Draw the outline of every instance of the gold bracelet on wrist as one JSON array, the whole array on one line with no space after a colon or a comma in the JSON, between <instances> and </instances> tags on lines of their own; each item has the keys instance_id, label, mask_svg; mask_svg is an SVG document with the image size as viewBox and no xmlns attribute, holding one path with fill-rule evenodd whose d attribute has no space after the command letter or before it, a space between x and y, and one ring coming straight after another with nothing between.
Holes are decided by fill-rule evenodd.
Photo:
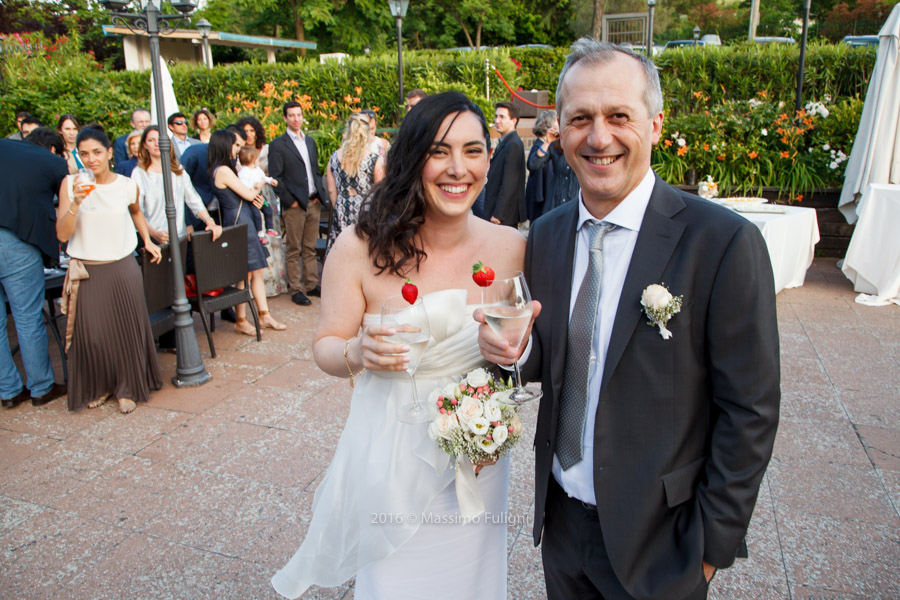
<instances>
[{"instance_id":1,"label":"gold bracelet on wrist","mask_svg":"<svg viewBox=\"0 0 900 600\"><path fill-rule=\"evenodd\" d=\"M71 204L67 211L70 214L76 217L77 217L78 213L72 211Z\"/></svg>"},{"instance_id":2,"label":"gold bracelet on wrist","mask_svg":"<svg viewBox=\"0 0 900 600\"><path fill-rule=\"evenodd\" d=\"M350 343L356 338L351 338L347 340L345 345L343 354L345 361L350 377L350 385L352 389L355 385L354 378L364 373L366 369L364 367L358 374L354 374L348 358L349 347Z\"/></svg>"}]
</instances>

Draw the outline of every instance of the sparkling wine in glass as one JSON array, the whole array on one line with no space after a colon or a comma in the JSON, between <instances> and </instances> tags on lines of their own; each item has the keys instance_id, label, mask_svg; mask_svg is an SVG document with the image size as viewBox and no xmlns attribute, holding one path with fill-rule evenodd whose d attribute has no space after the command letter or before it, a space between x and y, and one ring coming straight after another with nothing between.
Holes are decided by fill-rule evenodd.
<instances>
[{"instance_id":1,"label":"sparkling wine in glass","mask_svg":"<svg viewBox=\"0 0 900 600\"><path fill-rule=\"evenodd\" d=\"M494 332L508 341L511 347L517 348L521 345L532 316L532 299L523 272L498 273L491 285L482 290L484 319ZM542 396L542 390L532 386L523 387L517 360L514 364L516 380L516 388L509 397L507 403L518 406L526 402L538 399Z\"/></svg>"},{"instance_id":2,"label":"sparkling wine in glass","mask_svg":"<svg viewBox=\"0 0 900 600\"><path fill-rule=\"evenodd\" d=\"M426 347L431 338L430 326L425 306L421 298L411 305L400 294L385 299L382 305L381 324L395 328L396 334L384 338L385 342L408 345L410 349L406 371L409 376L412 390L413 402L399 406L397 416L401 422L412 424L429 422L434 417L430 408L419 402L414 375Z\"/></svg>"}]
</instances>

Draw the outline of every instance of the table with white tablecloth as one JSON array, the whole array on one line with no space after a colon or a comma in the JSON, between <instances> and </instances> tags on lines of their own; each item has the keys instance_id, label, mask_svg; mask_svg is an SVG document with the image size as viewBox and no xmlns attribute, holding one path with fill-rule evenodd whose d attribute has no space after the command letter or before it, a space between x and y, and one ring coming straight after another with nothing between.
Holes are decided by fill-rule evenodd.
<instances>
[{"instance_id":1,"label":"table with white tablecloth","mask_svg":"<svg viewBox=\"0 0 900 600\"><path fill-rule=\"evenodd\" d=\"M864 294L857 301L864 304L883 305L893 302L900 305L900 185L870 184L861 198L857 210L859 217L841 270L854 285L855 290Z\"/></svg>"},{"instance_id":2,"label":"table with white tablecloth","mask_svg":"<svg viewBox=\"0 0 900 600\"><path fill-rule=\"evenodd\" d=\"M803 286L807 269L811 266L814 256L814 248L820 237L815 209L790 206L780 206L776 209L783 209L784 213L757 213L745 212L740 214L756 225L761 231L768 248L773 270L776 294L783 289Z\"/></svg>"}]
</instances>

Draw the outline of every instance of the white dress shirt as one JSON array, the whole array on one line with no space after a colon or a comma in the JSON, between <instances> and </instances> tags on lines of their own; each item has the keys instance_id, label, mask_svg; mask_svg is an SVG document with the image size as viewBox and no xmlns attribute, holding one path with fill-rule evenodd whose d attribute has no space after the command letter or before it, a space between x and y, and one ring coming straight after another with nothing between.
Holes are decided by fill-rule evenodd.
<instances>
[{"instance_id":1,"label":"white dress shirt","mask_svg":"<svg viewBox=\"0 0 900 600\"><path fill-rule=\"evenodd\" d=\"M596 504L593 473L593 442L596 414L607 351L619 301L640 228L655 182L654 172L648 168L647 174L634 190L600 222L619 226L603 238L603 266L600 295L594 327L589 369L588 402L582 436L583 459L564 472L555 453L552 468L553 475L568 495L589 504ZM589 221L597 221L587 210L581 197L579 197L579 212L569 312L570 319L579 290L587 270L590 250L587 230L583 225Z\"/></svg>"},{"instance_id":2,"label":"white dress shirt","mask_svg":"<svg viewBox=\"0 0 900 600\"><path fill-rule=\"evenodd\" d=\"M177 157L181 158L180 157L183 152L192 145L187 137L183 140L173 134L171 136L172 143L173 143L177 153Z\"/></svg>"},{"instance_id":3,"label":"white dress shirt","mask_svg":"<svg viewBox=\"0 0 900 600\"><path fill-rule=\"evenodd\" d=\"M305 136L301 131L299 136L288 129L287 132L304 161L306 167L309 192L310 197L317 193L310 157L307 145L305 141Z\"/></svg>"}]
</instances>

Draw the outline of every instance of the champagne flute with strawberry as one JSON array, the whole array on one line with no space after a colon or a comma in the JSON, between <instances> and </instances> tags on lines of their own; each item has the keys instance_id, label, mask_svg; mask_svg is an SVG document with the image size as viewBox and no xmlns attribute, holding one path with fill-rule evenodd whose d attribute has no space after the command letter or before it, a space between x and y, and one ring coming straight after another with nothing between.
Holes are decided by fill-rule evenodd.
<instances>
[{"instance_id":1,"label":"champagne flute with strawberry","mask_svg":"<svg viewBox=\"0 0 900 600\"><path fill-rule=\"evenodd\" d=\"M407 278L400 295L390 296L382 302L381 324L394 328L396 334L384 338L384 341L409 346L409 360L406 366L406 371L409 376L412 390L413 401L398 408L397 414L399 421L410 424L425 423L433 419L433 415L430 409L419 402L415 379L415 373L427 345L431 338L430 324L423 300L418 297L418 290L413 282Z\"/></svg>"},{"instance_id":2,"label":"champagne flute with strawberry","mask_svg":"<svg viewBox=\"0 0 900 600\"><path fill-rule=\"evenodd\" d=\"M483 310L486 322L495 333L508 341L510 346L518 348L522 342L532 317L532 299L523 273L519 271L496 274L490 268L480 263L473 266L473 278L478 285L482 287ZM542 391L535 387L522 385L518 362L514 362L516 386L508 398L507 404L518 406L522 404L542 397Z\"/></svg>"}]
</instances>

